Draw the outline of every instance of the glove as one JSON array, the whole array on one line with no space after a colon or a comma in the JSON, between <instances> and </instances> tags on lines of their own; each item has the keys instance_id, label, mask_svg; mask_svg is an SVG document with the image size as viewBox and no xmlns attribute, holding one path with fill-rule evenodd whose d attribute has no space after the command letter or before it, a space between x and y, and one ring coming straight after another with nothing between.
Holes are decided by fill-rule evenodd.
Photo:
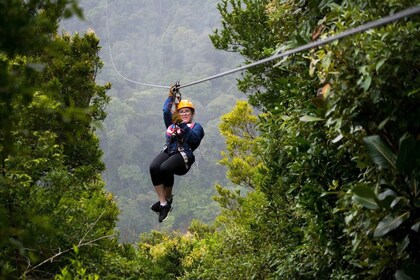
<instances>
[{"instance_id":1,"label":"glove","mask_svg":"<svg viewBox=\"0 0 420 280\"><path fill-rule=\"evenodd\" d=\"M174 92L175 86L171 86L171 89L170 87L168 97L173 97L174 96Z\"/></svg>"},{"instance_id":2,"label":"glove","mask_svg":"<svg viewBox=\"0 0 420 280\"><path fill-rule=\"evenodd\" d=\"M178 124L183 122L182 118L181 117L178 112L174 112L172 115L172 121L174 124Z\"/></svg>"}]
</instances>

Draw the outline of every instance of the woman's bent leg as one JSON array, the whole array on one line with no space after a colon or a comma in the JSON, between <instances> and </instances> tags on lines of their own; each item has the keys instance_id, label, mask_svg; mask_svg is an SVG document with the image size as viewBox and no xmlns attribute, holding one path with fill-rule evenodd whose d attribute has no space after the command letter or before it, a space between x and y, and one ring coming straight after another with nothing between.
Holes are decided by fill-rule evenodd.
<instances>
[{"instance_id":1,"label":"woman's bent leg","mask_svg":"<svg viewBox=\"0 0 420 280\"><path fill-rule=\"evenodd\" d=\"M179 153L178 153L171 155L168 159L161 164L160 169L162 173L167 175L170 174L173 176L165 176L163 177L164 179L163 183L165 187L169 187L173 186L174 182L174 174L179 175L183 175L187 173L188 169L185 162L183 156Z\"/></svg>"},{"instance_id":2,"label":"woman's bent leg","mask_svg":"<svg viewBox=\"0 0 420 280\"><path fill-rule=\"evenodd\" d=\"M163 184L164 178L164 174L162 174L160 165L161 166L163 162L169 158L169 155L165 153L159 153L154 159L150 165L150 169L149 167L152 182L154 186L159 199L159 202L152 205L151 208L154 211L158 212L161 204L165 204L167 196L166 191Z\"/></svg>"},{"instance_id":3,"label":"woman's bent leg","mask_svg":"<svg viewBox=\"0 0 420 280\"><path fill-rule=\"evenodd\" d=\"M161 171L161 167L162 163L166 161L169 157L170 156L166 153L160 153L155 157L150 165L149 169L151 177L152 182L154 186L155 186L159 185L163 183L163 175Z\"/></svg>"},{"instance_id":4,"label":"woman's bent leg","mask_svg":"<svg viewBox=\"0 0 420 280\"><path fill-rule=\"evenodd\" d=\"M163 184L158 185L154 186L159 199L159 201L161 205L165 204L166 200L167 201L166 197L167 199L165 188Z\"/></svg>"}]
</instances>

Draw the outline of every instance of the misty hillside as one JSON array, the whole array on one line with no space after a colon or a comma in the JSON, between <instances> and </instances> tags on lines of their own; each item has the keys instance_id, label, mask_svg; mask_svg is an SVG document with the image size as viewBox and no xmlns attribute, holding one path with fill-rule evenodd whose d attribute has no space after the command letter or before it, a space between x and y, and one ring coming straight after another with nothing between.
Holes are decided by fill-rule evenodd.
<instances>
[{"instance_id":1,"label":"misty hillside","mask_svg":"<svg viewBox=\"0 0 420 280\"><path fill-rule=\"evenodd\" d=\"M224 150L224 141L218 130L219 117L230 110L238 99L244 99L244 95L238 93L236 86L236 74L189 87L181 90L183 97L192 100L197 109L195 121L202 124L206 134L200 147L196 152L197 160L190 172L185 177L177 177L174 189L175 200L170 218L162 225L157 222L157 216L148 208L157 198L150 180L148 167L155 154L160 151L164 143L164 126L161 114L162 104L168 93L166 89L144 86L137 83L145 83L160 86L168 86L178 81L182 84L192 82L237 67L240 62L238 55L222 52L214 48L208 36L216 27L220 27L220 17L216 5L218 1L109 1L95 1L83 0L80 4L84 9L85 21L74 19L62 22L61 27L65 31L83 33L92 28L99 38L102 46L100 55L105 64L98 78L99 82L112 82L112 88L109 92L111 101L106 110L107 114L103 127L98 133L103 151L106 168L103 174L106 184L106 188L116 195L121 212L118 225L122 240L134 242L140 233L156 229L185 230L193 218L209 222L220 212L217 205L210 197L215 194L214 185L218 183L226 185L225 169L216 163L220 160L220 151Z\"/></svg>"}]
</instances>

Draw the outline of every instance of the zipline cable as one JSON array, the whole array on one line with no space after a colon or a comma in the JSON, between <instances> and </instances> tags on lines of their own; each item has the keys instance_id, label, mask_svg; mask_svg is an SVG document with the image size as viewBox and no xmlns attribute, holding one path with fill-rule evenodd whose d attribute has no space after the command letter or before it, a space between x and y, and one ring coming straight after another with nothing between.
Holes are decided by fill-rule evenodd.
<instances>
[{"instance_id":1,"label":"zipline cable","mask_svg":"<svg viewBox=\"0 0 420 280\"><path fill-rule=\"evenodd\" d=\"M324 45L336 40L358 33L398 20L402 18L410 16L415 14L420 13L420 6L415 6L417 7L412 7L397 13L393 15L382 18L362 25L358 27L350 29L338 34L328 37L324 39L315 41L299 47L280 53L278 53L267 58L259 60L241 67L230 70L205 78L192 82L179 86L183 88L201 83L237 72L262 64L284 57L306 50L316 47Z\"/></svg>"},{"instance_id":2,"label":"zipline cable","mask_svg":"<svg viewBox=\"0 0 420 280\"><path fill-rule=\"evenodd\" d=\"M179 89L184 88L208 81L228 75L275 60L284 57L303 51L316 47L325 45L331 42L377 27L390 23L394 21L420 13L420 6L415 6L394 14L362 25L355 28L352 28L341 33L309 43L281 53L278 52L271 56L240 67L239 67L223 72L195 81L179 86ZM108 15L108 0L106 0L106 25L109 51L112 65L117 74L124 79L130 82L141 85L158 88L170 88L170 86L159 85L139 82L129 79L124 76L117 70L113 58L109 38Z\"/></svg>"},{"instance_id":3,"label":"zipline cable","mask_svg":"<svg viewBox=\"0 0 420 280\"><path fill-rule=\"evenodd\" d=\"M117 69L114 62L112 54L110 41L108 21L108 0L106 0L106 27L108 43L108 47L110 56L111 63L116 73L123 79L136 84L146 86L158 88L164 88L169 89L170 87L168 86L152 84L135 81L128 78L121 74Z\"/></svg>"}]
</instances>

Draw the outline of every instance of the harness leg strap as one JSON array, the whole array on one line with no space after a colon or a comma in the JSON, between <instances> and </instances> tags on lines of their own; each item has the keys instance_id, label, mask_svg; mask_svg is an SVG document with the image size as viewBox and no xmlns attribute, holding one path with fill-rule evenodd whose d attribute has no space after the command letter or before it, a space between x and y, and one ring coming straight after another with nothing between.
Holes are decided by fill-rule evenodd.
<instances>
[{"instance_id":1,"label":"harness leg strap","mask_svg":"<svg viewBox=\"0 0 420 280\"><path fill-rule=\"evenodd\" d=\"M188 158L185 152L184 151L180 151L180 153L182 156L184 160L186 169L187 170L189 169L188 160Z\"/></svg>"}]
</instances>

